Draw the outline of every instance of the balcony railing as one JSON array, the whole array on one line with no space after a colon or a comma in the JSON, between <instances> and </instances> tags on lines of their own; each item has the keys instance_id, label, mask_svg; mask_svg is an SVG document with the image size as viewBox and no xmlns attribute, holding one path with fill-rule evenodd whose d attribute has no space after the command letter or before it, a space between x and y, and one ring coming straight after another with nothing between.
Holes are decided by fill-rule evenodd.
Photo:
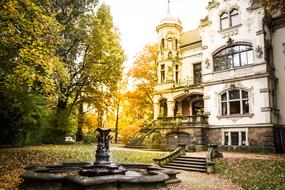
<instances>
[{"instance_id":1,"label":"balcony railing","mask_svg":"<svg viewBox=\"0 0 285 190\"><path fill-rule=\"evenodd\" d=\"M191 116L185 116L167 117L160 117L157 119L158 125L174 125L178 126L185 125L194 126L198 124L208 124L208 116L202 115L195 115Z\"/></svg>"}]
</instances>

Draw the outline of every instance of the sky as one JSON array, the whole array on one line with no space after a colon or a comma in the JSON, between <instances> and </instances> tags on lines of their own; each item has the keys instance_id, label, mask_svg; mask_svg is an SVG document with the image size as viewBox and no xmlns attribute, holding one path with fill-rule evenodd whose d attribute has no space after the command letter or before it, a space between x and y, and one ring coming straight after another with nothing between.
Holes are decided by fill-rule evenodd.
<instances>
[{"instance_id":1,"label":"sky","mask_svg":"<svg viewBox=\"0 0 285 190\"><path fill-rule=\"evenodd\" d=\"M128 68L131 66L134 60L137 53L141 52L146 44L151 43L157 43L157 34L155 31L156 26L157 26L162 18L166 16L168 7L168 0L100 0L110 6L111 13L113 17L114 24L119 30L121 39L121 43L124 49L128 59L125 64L125 67ZM191 30L198 27L199 21L207 15L207 4L209 0L170 0L169 6L171 15L178 17L182 21L183 27L183 31Z\"/></svg>"}]
</instances>

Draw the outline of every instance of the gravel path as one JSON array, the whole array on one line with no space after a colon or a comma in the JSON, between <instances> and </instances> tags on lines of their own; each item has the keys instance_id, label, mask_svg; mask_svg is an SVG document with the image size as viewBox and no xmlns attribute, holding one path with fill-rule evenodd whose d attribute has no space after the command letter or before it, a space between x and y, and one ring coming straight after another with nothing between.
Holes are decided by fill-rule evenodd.
<instances>
[{"instance_id":1,"label":"gravel path","mask_svg":"<svg viewBox=\"0 0 285 190\"><path fill-rule=\"evenodd\" d=\"M181 181L181 183L174 184L170 185L170 190L243 190L243 188L242 188L236 184L233 183L228 180L226 180L212 174L201 173L197 172L186 172L184 171L177 175L177 176Z\"/></svg>"}]
</instances>

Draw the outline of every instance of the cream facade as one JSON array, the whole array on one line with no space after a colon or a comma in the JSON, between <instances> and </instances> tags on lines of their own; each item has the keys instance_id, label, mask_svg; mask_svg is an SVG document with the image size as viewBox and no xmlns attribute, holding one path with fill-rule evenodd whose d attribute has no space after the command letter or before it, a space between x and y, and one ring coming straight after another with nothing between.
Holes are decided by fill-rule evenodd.
<instances>
[{"instance_id":1,"label":"cream facade","mask_svg":"<svg viewBox=\"0 0 285 190\"><path fill-rule=\"evenodd\" d=\"M225 148L244 149L251 151L285 152L285 134L285 73L285 23L284 8L281 7L280 11L272 18L267 17L264 10L259 4L253 3L249 0L212 0L208 5L208 15L200 23L197 29L183 32L182 23L168 12L167 16L161 20L156 29L158 36L158 81L154 91L154 118L157 123L157 131L161 134L162 144L168 149L173 149L180 143L186 144L187 149L202 149L208 144L219 144Z\"/></svg>"}]
</instances>

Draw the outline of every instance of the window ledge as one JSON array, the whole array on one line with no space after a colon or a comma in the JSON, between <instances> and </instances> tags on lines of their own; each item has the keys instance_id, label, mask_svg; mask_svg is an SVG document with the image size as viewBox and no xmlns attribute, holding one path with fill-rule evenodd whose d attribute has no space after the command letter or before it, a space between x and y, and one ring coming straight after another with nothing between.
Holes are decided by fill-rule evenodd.
<instances>
[{"instance_id":1,"label":"window ledge","mask_svg":"<svg viewBox=\"0 0 285 190\"><path fill-rule=\"evenodd\" d=\"M230 147L234 148L241 147L249 147L249 145L223 145L223 144L220 146L226 147Z\"/></svg>"},{"instance_id":2,"label":"window ledge","mask_svg":"<svg viewBox=\"0 0 285 190\"><path fill-rule=\"evenodd\" d=\"M221 33L226 32L240 27L243 25L241 24L239 24L228 28L222 29L217 32Z\"/></svg>"},{"instance_id":3,"label":"window ledge","mask_svg":"<svg viewBox=\"0 0 285 190\"><path fill-rule=\"evenodd\" d=\"M209 74L214 74L218 73L227 72L234 70L234 71L237 70L243 69L245 68L254 67L259 65L266 64L265 62L261 63L257 63L259 64L253 63L252 63L245 65L240 66L232 67L226 69L214 71L211 73Z\"/></svg>"},{"instance_id":4,"label":"window ledge","mask_svg":"<svg viewBox=\"0 0 285 190\"><path fill-rule=\"evenodd\" d=\"M235 118L248 117L252 117L255 115L252 113L248 114L242 114L228 115L223 115L215 116L219 119L228 118Z\"/></svg>"}]
</instances>

